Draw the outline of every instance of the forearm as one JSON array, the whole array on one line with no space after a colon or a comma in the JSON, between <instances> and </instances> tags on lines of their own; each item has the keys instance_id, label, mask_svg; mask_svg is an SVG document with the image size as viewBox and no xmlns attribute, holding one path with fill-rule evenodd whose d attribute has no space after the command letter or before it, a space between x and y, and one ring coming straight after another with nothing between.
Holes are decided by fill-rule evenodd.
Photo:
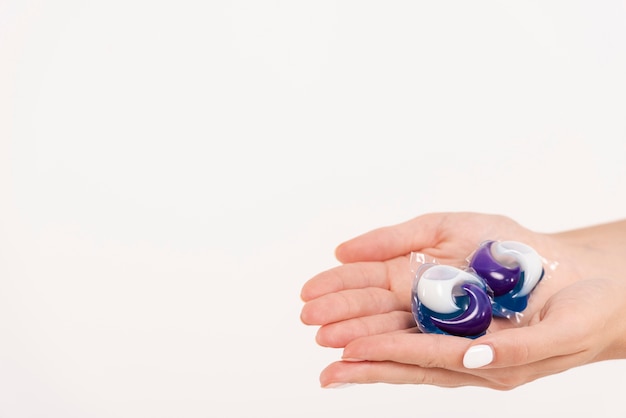
<instances>
[{"instance_id":1,"label":"forearm","mask_svg":"<svg viewBox=\"0 0 626 418\"><path fill-rule=\"evenodd\" d=\"M626 280L626 219L622 220L563 232L550 234L559 244L560 252L564 259L555 261L566 262L576 267L581 279L604 278Z\"/></svg>"}]
</instances>

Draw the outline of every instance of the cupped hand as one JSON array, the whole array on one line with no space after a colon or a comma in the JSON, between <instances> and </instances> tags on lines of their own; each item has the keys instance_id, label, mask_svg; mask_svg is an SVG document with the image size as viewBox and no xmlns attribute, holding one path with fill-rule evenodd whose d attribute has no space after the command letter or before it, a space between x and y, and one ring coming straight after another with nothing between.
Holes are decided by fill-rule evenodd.
<instances>
[{"instance_id":1,"label":"cupped hand","mask_svg":"<svg viewBox=\"0 0 626 418\"><path fill-rule=\"evenodd\" d=\"M343 347L358 338L397 331L408 330L416 326L410 307L412 276L409 263L410 252L419 252L434 257L439 263L457 266L465 265L468 257L484 240L516 240L531 246L548 261L559 260L564 252L559 241L551 235L533 232L505 216L473 213L437 213L420 216L404 223L374 230L344 243L336 249L336 256L342 265L319 274L308 281L302 288L301 297L305 303L301 312L301 320L306 324L320 326L316 339L321 346ZM548 298L564 287L580 279L576 271L569 269L566 264L551 271L534 292L522 318L524 324L543 307ZM514 326L509 321L492 321L491 331Z\"/></svg>"},{"instance_id":2,"label":"cupped hand","mask_svg":"<svg viewBox=\"0 0 626 418\"><path fill-rule=\"evenodd\" d=\"M548 299L542 309L531 315L526 326L491 331L476 340L453 336L417 333L414 329L361 337L349 342L343 350L343 361L333 363L323 371L320 378L322 386L329 387L349 383L371 383L375 382L425 384L452 387L471 385L507 390L539 378L592 362L626 357L626 324L623 320L623 313L626 308L626 286L622 280L597 279L580 281L562 289Z\"/></svg>"}]
</instances>

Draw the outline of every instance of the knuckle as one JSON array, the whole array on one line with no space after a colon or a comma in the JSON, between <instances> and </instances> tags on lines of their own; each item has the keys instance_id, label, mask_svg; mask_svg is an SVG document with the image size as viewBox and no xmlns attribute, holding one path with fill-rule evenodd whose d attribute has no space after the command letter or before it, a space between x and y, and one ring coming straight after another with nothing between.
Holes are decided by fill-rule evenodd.
<instances>
[{"instance_id":1,"label":"knuckle","mask_svg":"<svg viewBox=\"0 0 626 418\"><path fill-rule=\"evenodd\" d=\"M435 377L432 373L428 373L424 371L420 372L422 373L417 374L416 379L418 384L433 386L442 386L441 382L435 378Z\"/></svg>"},{"instance_id":2,"label":"knuckle","mask_svg":"<svg viewBox=\"0 0 626 418\"><path fill-rule=\"evenodd\" d=\"M505 341L501 341L493 345L496 359L501 367L510 367L524 365L529 363L531 359L531 351L528 345L523 341L517 339L509 339Z\"/></svg>"},{"instance_id":3,"label":"knuckle","mask_svg":"<svg viewBox=\"0 0 626 418\"><path fill-rule=\"evenodd\" d=\"M322 326L317 331L315 339L317 344L323 347L341 348L343 344L343 340L340 335L336 332L332 326Z\"/></svg>"},{"instance_id":4,"label":"knuckle","mask_svg":"<svg viewBox=\"0 0 626 418\"><path fill-rule=\"evenodd\" d=\"M498 386L498 390L508 391L512 390L522 385L528 381L525 375L519 372L511 370L509 370L499 375L495 382Z\"/></svg>"},{"instance_id":5,"label":"knuckle","mask_svg":"<svg viewBox=\"0 0 626 418\"><path fill-rule=\"evenodd\" d=\"M442 351L442 339L436 338L432 341L430 349L425 357L422 361L420 365L425 368L431 368L446 369L448 365L445 364L445 360L440 354Z\"/></svg>"},{"instance_id":6,"label":"knuckle","mask_svg":"<svg viewBox=\"0 0 626 418\"><path fill-rule=\"evenodd\" d=\"M513 349L513 360L514 364L519 365L528 363L530 359L530 352L529 347L525 344L516 344Z\"/></svg>"}]
</instances>

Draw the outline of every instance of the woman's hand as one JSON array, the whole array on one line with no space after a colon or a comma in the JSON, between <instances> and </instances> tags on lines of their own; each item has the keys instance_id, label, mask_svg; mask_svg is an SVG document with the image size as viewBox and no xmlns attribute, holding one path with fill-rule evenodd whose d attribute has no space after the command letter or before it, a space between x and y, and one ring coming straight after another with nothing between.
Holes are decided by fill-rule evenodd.
<instances>
[{"instance_id":1,"label":"woman's hand","mask_svg":"<svg viewBox=\"0 0 626 418\"><path fill-rule=\"evenodd\" d=\"M526 326L497 330L475 340L444 335L420 334L413 329L358 338L348 343L343 352L343 361L333 363L324 370L320 378L322 386L331 387L346 383L370 383L374 382L428 384L449 387L472 385L507 390L539 378L596 361L626 357L626 322L622 319L626 308L626 286L622 281L597 279L583 281L570 285L552 296L541 310L533 315Z\"/></svg>"},{"instance_id":2,"label":"woman's hand","mask_svg":"<svg viewBox=\"0 0 626 418\"><path fill-rule=\"evenodd\" d=\"M343 347L355 338L408 329L415 327L410 305L412 277L409 264L410 252L420 252L436 258L439 263L460 266L467 263L467 258L484 240L517 240L533 247L540 255L549 260L558 260L562 252L556 239L548 235L532 232L507 217L472 213L443 213L424 215L398 225L375 230L340 245L336 251L337 258L344 264L315 276L303 286L301 296L305 303L301 313L301 320L306 324L320 326L316 340L322 346ZM528 317L539 310L550 296L563 287L579 279L577 273L559 265L534 292L522 320L526 321ZM509 322L493 321L492 330L510 326Z\"/></svg>"},{"instance_id":3,"label":"woman's hand","mask_svg":"<svg viewBox=\"0 0 626 418\"><path fill-rule=\"evenodd\" d=\"M316 275L303 286L301 296L305 303L300 316L305 324L320 326L316 338L319 345L344 348L343 361L331 364L320 377L323 387L344 383L385 382L394 383L424 383L446 386L474 385L505 389L582 364L605 359L626 357L626 323L622 317L626 307L626 294L623 264L626 254L626 221L552 234L534 232L503 216L471 213L435 213L421 216L399 225L377 229L344 243L337 248L336 255L342 265ZM531 246L552 266L532 294L519 324L503 319L494 319L486 335L476 340L458 337L418 333L411 310L411 286L413 278L409 266L410 252L419 252L434 257L439 263L455 266L466 265L468 256L485 240L515 240Z\"/></svg>"}]
</instances>

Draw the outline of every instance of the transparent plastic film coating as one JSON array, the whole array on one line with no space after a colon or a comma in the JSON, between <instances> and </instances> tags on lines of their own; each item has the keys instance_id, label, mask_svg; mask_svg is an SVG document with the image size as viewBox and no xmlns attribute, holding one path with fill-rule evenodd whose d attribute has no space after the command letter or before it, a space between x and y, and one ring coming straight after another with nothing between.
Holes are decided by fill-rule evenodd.
<instances>
[{"instance_id":1,"label":"transparent plastic film coating","mask_svg":"<svg viewBox=\"0 0 626 418\"><path fill-rule=\"evenodd\" d=\"M519 322L523 316L522 312L526 309L531 293L546 274L546 266L551 270L555 267L549 265L533 248L523 243L515 241L498 241L490 240L481 243L477 249L468 259L468 269L473 271L485 281L486 285L492 292L492 310L494 316L506 318Z\"/></svg>"},{"instance_id":2,"label":"transparent plastic film coating","mask_svg":"<svg viewBox=\"0 0 626 418\"><path fill-rule=\"evenodd\" d=\"M515 241L500 241L490 240L480 244L474 252L467 257L468 264L463 266L453 266L440 264L433 258L421 253L411 253L411 270L413 274L412 299L411 303L413 315L419 329L425 333L434 333L476 338L486 333L493 317L504 318L520 323L532 292L549 271L556 269L556 263L549 264L531 247L523 243Z\"/></svg>"},{"instance_id":3,"label":"transparent plastic film coating","mask_svg":"<svg viewBox=\"0 0 626 418\"><path fill-rule=\"evenodd\" d=\"M425 261L425 257L421 254L413 253L412 258L412 264L416 269L412 292L412 310L419 329L425 333L436 333L475 338L484 334L491 323L491 302L483 280L474 274L455 267Z\"/></svg>"}]
</instances>

